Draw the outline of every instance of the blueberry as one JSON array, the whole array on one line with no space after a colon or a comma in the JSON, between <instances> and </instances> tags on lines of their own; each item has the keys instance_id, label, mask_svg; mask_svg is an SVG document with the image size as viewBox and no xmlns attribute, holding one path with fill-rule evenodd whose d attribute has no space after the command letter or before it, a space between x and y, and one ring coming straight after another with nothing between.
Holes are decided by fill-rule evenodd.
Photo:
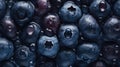
<instances>
[{"instance_id":1,"label":"blueberry","mask_svg":"<svg viewBox=\"0 0 120 67\"><path fill-rule=\"evenodd\" d=\"M57 30L60 25L60 20L58 15L56 14L50 14L46 16L45 15L44 22L43 22L45 34L51 36L51 35L55 35L57 32Z\"/></svg>"},{"instance_id":2,"label":"blueberry","mask_svg":"<svg viewBox=\"0 0 120 67\"><path fill-rule=\"evenodd\" d=\"M33 16L34 12L35 9L33 4L32 3L28 1L29 2L22 1L18 1L20 2L16 2L11 9L11 16L19 26L22 26L31 20L32 16Z\"/></svg>"},{"instance_id":3,"label":"blueberry","mask_svg":"<svg viewBox=\"0 0 120 67\"><path fill-rule=\"evenodd\" d=\"M60 29L59 30L58 36L61 44L62 46L71 47L75 47L77 45L79 36L79 31L77 27L78 26L72 25L61 25Z\"/></svg>"},{"instance_id":4,"label":"blueberry","mask_svg":"<svg viewBox=\"0 0 120 67\"><path fill-rule=\"evenodd\" d=\"M119 50L120 52L119 46L120 45L115 42L109 41L103 43L103 47L102 47L101 51L103 58L104 58L109 61L110 64L117 64L119 60L120 53Z\"/></svg>"},{"instance_id":5,"label":"blueberry","mask_svg":"<svg viewBox=\"0 0 120 67\"><path fill-rule=\"evenodd\" d=\"M37 7L36 11L37 9L37 14L42 15L46 13L50 7L50 5L49 0L36 0L36 6L37 4L36 9Z\"/></svg>"},{"instance_id":6,"label":"blueberry","mask_svg":"<svg viewBox=\"0 0 120 67\"><path fill-rule=\"evenodd\" d=\"M73 2L72 1L68 1L64 3L64 4L59 11L59 13L60 17L64 20L63 21L70 23L73 22L77 22L77 20L81 17L82 13L80 8Z\"/></svg>"},{"instance_id":7,"label":"blueberry","mask_svg":"<svg viewBox=\"0 0 120 67\"><path fill-rule=\"evenodd\" d=\"M50 36L41 36L39 39L37 44L38 48L36 49L38 49L38 53L45 56L52 58L55 57L59 49L59 45L58 40L56 36L48 37Z\"/></svg>"},{"instance_id":8,"label":"blueberry","mask_svg":"<svg viewBox=\"0 0 120 67\"><path fill-rule=\"evenodd\" d=\"M113 10L114 14L118 16L120 16L119 9L120 11L120 0L117 0L114 5Z\"/></svg>"},{"instance_id":9,"label":"blueberry","mask_svg":"<svg viewBox=\"0 0 120 67\"><path fill-rule=\"evenodd\" d=\"M15 50L15 54L14 57L16 62L19 66L26 67L30 67L35 65L35 54L34 53L30 51L29 47L25 46L20 46Z\"/></svg>"},{"instance_id":10,"label":"blueberry","mask_svg":"<svg viewBox=\"0 0 120 67\"><path fill-rule=\"evenodd\" d=\"M21 33L20 37L23 42L26 43L35 43L37 40L41 31L41 29L40 25L34 22L30 22L30 24L24 28L22 32Z\"/></svg>"},{"instance_id":11,"label":"blueberry","mask_svg":"<svg viewBox=\"0 0 120 67\"><path fill-rule=\"evenodd\" d=\"M6 60L10 58L13 54L14 46L13 48L13 43L4 38L0 38L0 61Z\"/></svg>"},{"instance_id":12,"label":"blueberry","mask_svg":"<svg viewBox=\"0 0 120 67\"><path fill-rule=\"evenodd\" d=\"M72 51L62 50L64 51L59 52L57 56L56 63L57 61L57 67L73 67L75 62L76 62L76 54Z\"/></svg>"},{"instance_id":13,"label":"blueberry","mask_svg":"<svg viewBox=\"0 0 120 67\"><path fill-rule=\"evenodd\" d=\"M6 5L5 0L0 0L0 18L1 20L4 16L6 12Z\"/></svg>"},{"instance_id":14,"label":"blueberry","mask_svg":"<svg viewBox=\"0 0 120 67\"><path fill-rule=\"evenodd\" d=\"M91 4L89 8L91 13L92 13L92 15L99 19L102 19L106 17L110 14L111 10L111 8L109 4L104 0L94 0L92 4Z\"/></svg>"},{"instance_id":15,"label":"blueberry","mask_svg":"<svg viewBox=\"0 0 120 67\"><path fill-rule=\"evenodd\" d=\"M97 22L91 15L87 14L83 15L81 19L79 21L79 28L82 34L85 38L93 40L93 39L97 39L99 37L100 33L100 27Z\"/></svg>"},{"instance_id":16,"label":"blueberry","mask_svg":"<svg viewBox=\"0 0 120 67\"><path fill-rule=\"evenodd\" d=\"M11 38L15 38L16 36L17 29L15 25L13 20L11 18L9 14L11 12L8 11L4 18L2 20L2 29L3 35L4 33L7 37Z\"/></svg>"},{"instance_id":17,"label":"blueberry","mask_svg":"<svg viewBox=\"0 0 120 67\"><path fill-rule=\"evenodd\" d=\"M89 64L90 63L94 61L98 58L100 50L99 46L97 45L99 44L93 43L82 43L84 44L80 44L77 48L77 53L78 59L84 62Z\"/></svg>"},{"instance_id":18,"label":"blueberry","mask_svg":"<svg viewBox=\"0 0 120 67\"><path fill-rule=\"evenodd\" d=\"M120 23L119 19L115 17L112 17L108 19L106 23L105 23L103 27L104 31L103 31L105 36L110 40L118 40L120 37Z\"/></svg>"}]
</instances>

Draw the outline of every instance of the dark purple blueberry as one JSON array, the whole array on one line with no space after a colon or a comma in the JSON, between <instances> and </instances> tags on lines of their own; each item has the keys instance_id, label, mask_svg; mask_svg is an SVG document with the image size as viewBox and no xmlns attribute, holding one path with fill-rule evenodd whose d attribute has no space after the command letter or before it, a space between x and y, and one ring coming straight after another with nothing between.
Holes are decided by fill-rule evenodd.
<instances>
[{"instance_id":1,"label":"dark purple blueberry","mask_svg":"<svg viewBox=\"0 0 120 67\"><path fill-rule=\"evenodd\" d=\"M59 45L58 40L56 36L48 37L50 36L41 36L39 39L37 44L38 48L37 49L39 54L44 55L42 56L46 56L51 58L55 57L59 49Z\"/></svg>"},{"instance_id":2,"label":"dark purple blueberry","mask_svg":"<svg viewBox=\"0 0 120 67\"><path fill-rule=\"evenodd\" d=\"M10 58L13 54L14 49L13 44L13 43L4 38L0 38L0 61L6 60Z\"/></svg>"},{"instance_id":3,"label":"dark purple blueberry","mask_svg":"<svg viewBox=\"0 0 120 67\"><path fill-rule=\"evenodd\" d=\"M120 9L120 0L117 0L115 3L113 8L115 8L113 10L114 14L120 17L120 11L119 13Z\"/></svg>"},{"instance_id":4,"label":"dark purple blueberry","mask_svg":"<svg viewBox=\"0 0 120 67\"><path fill-rule=\"evenodd\" d=\"M58 36L60 41L61 46L71 47L75 47L77 45L79 36L79 31L77 27L78 26L72 25L61 25L60 29L59 30Z\"/></svg>"},{"instance_id":5,"label":"dark purple blueberry","mask_svg":"<svg viewBox=\"0 0 120 67\"><path fill-rule=\"evenodd\" d=\"M82 43L84 44L80 44L77 48L77 53L78 59L84 62L89 64L89 63L93 62L97 59L99 55L100 49L98 45L99 44L91 43Z\"/></svg>"},{"instance_id":6,"label":"dark purple blueberry","mask_svg":"<svg viewBox=\"0 0 120 67\"><path fill-rule=\"evenodd\" d=\"M1 20L4 16L6 12L6 5L5 0L0 0L0 18Z\"/></svg>"},{"instance_id":7,"label":"dark purple blueberry","mask_svg":"<svg viewBox=\"0 0 120 67\"><path fill-rule=\"evenodd\" d=\"M57 32L57 30L60 25L60 20L58 15L54 14L50 14L46 16L45 16L43 24L44 26L44 31L46 35L55 35Z\"/></svg>"},{"instance_id":8,"label":"dark purple blueberry","mask_svg":"<svg viewBox=\"0 0 120 67\"><path fill-rule=\"evenodd\" d=\"M34 53L30 51L29 47L25 46L19 46L15 51L15 53L14 58L17 64L22 67L34 67L35 63L35 54Z\"/></svg>"},{"instance_id":9,"label":"dark purple blueberry","mask_svg":"<svg viewBox=\"0 0 120 67\"><path fill-rule=\"evenodd\" d=\"M76 21L81 17L82 13L80 8L73 2L72 1L68 1L64 3L64 4L59 11L60 18L66 23L78 22Z\"/></svg>"},{"instance_id":10,"label":"dark purple blueberry","mask_svg":"<svg viewBox=\"0 0 120 67\"><path fill-rule=\"evenodd\" d=\"M73 67L74 66L74 62L75 64L77 57L76 59L76 54L72 51L62 50L64 51L59 52L57 56L56 63L57 61L57 67Z\"/></svg>"},{"instance_id":11,"label":"dark purple blueberry","mask_svg":"<svg viewBox=\"0 0 120 67\"><path fill-rule=\"evenodd\" d=\"M35 43L37 40L41 31L41 29L40 25L34 22L30 22L30 24L24 28L20 35L21 40L25 43Z\"/></svg>"},{"instance_id":12,"label":"dark purple blueberry","mask_svg":"<svg viewBox=\"0 0 120 67\"><path fill-rule=\"evenodd\" d=\"M23 26L25 24L30 21L34 13L35 8L33 4L32 3L28 1L28 2L23 1L19 1L15 3L12 8L11 12L11 16L19 26Z\"/></svg>"},{"instance_id":13,"label":"dark purple blueberry","mask_svg":"<svg viewBox=\"0 0 120 67\"><path fill-rule=\"evenodd\" d=\"M92 13L92 15L99 19L102 19L106 17L110 14L111 10L111 8L109 4L104 0L94 0L92 4L91 4L89 8L91 13Z\"/></svg>"},{"instance_id":14,"label":"dark purple blueberry","mask_svg":"<svg viewBox=\"0 0 120 67\"><path fill-rule=\"evenodd\" d=\"M17 31L16 27L14 23L14 22L9 15L9 11L3 19L2 22L2 29L3 35L4 33L7 37L11 38L15 38L17 33L16 33Z\"/></svg>"},{"instance_id":15,"label":"dark purple blueberry","mask_svg":"<svg viewBox=\"0 0 120 67\"><path fill-rule=\"evenodd\" d=\"M37 8L36 6L37 10L36 8L37 14L42 15L46 13L50 7L50 5L49 0L37 0L36 2Z\"/></svg>"},{"instance_id":16,"label":"dark purple blueberry","mask_svg":"<svg viewBox=\"0 0 120 67\"><path fill-rule=\"evenodd\" d=\"M119 50L120 52L119 46L120 45L114 42L108 41L109 42L104 42L103 45L101 52L102 52L102 56L107 60L111 63L109 64L114 64L118 63L118 62L120 58L119 59L120 54Z\"/></svg>"},{"instance_id":17,"label":"dark purple blueberry","mask_svg":"<svg viewBox=\"0 0 120 67\"><path fill-rule=\"evenodd\" d=\"M99 37L100 33L100 27L97 22L92 16L93 15L86 14L84 15L83 15L81 19L79 21L79 28L82 34L85 38L93 40L93 39L97 39Z\"/></svg>"},{"instance_id":18,"label":"dark purple blueberry","mask_svg":"<svg viewBox=\"0 0 120 67\"><path fill-rule=\"evenodd\" d=\"M119 19L115 17L112 17L108 19L106 23L105 23L103 27L104 31L104 35L110 40L118 40L120 37L120 23Z\"/></svg>"}]
</instances>

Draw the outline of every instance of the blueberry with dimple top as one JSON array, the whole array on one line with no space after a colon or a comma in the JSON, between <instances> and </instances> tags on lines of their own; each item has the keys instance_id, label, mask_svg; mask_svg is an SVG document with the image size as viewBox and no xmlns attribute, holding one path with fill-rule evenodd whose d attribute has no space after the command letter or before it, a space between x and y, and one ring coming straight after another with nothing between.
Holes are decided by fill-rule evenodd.
<instances>
[{"instance_id":1,"label":"blueberry with dimple top","mask_svg":"<svg viewBox=\"0 0 120 67\"><path fill-rule=\"evenodd\" d=\"M51 36L55 35L57 32L57 30L60 25L60 20L58 15L56 14L50 14L46 16L45 16L43 24L44 26L44 31L46 35Z\"/></svg>"},{"instance_id":2,"label":"blueberry with dimple top","mask_svg":"<svg viewBox=\"0 0 120 67\"><path fill-rule=\"evenodd\" d=\"M18 46L20 47L16 48L14 57L15 61L19 66L24 67L30 67L35 65L35 54L34 53L30 51L29 47L25 46Z\"/></svg>"},{"instance_id":3,"label":"blueberry with dimple top","mask_svg":"<svg viewBox=\"0 0 120 67\"><path fill-rule=\"evenodd\" d=\"M91 4L89 8L91 13L93 13L91 14L99 19L102 19L106 17L110 14L111 10L110 5L104 0L94 0L92 4Z\"/></svg>"},{"instance_id":4,"label":"blueberry with dimple top","mask_svg":"<svg viewBox=\"0 0 120 67\"><path fill-rule=\"evenodd\" d=\"M84 15L83 15L81 19L79 21L79 28L83 36L88 39L93 39L91 40L96 39L99 37L100 33L100 27L97 22L91 15L87 14L86 14Z\"/></svg>"},{"instance_id":5,"label":"blueberry with dimple top","mask_svg":"<svg viewBox=\"0 0 120 67\"><path fill-rule=\"evenodd\" d=\"M41 29L40 25L34 22L30 22L30 24L25 28L23 30L20 35L21 40L25 43L35 43L37 40L41 31Z\"/></svg>"},{"instance_id":6,"label":"blueberry with dimple top","mask_svg":"<svg viewBox=\"0 0 120 67\"><path fill-rule=\"evenodd\" d=\"M13 44L13 43L4 38L0 38L0 61L6 60L10 58L13 54L14 49Z\"/></svg>"},{"instance_id":7,"label":"blueberry with dimple top","mask_svg":"<svg viewBox=\"0 0 120 67\"><path fill-rule=\"evenodd\" d=\"M77 20L81 17L82 13L80 8L73 2L72 1L68 1L64 3L64 4L59 11L59 14L63 21L65 21L67 23L68 22L69 23L73 22L77 22Z\"/></svg>"},{"instance_id":8,"label":"blueberry with dimple top","mask_svg":"<svg viewBox=\"0 0 120 67\"><path fill-rule=\"evenodd\" d=\"M99 46L97 45L99 44L93 43L82 43L84 44L80 44L77 48L77 55L79 59L80 60L84 62L89 64L90 63L94 61L98 58L100 50Z\"/></svg>"},{"instance_id":9,"label":"blueberry with dimple top","mask_svg":"<svg viewBox=\"0 0 120 67\"><path fill-rule=\"evenodd\" d=\"M120 0L117 0L114 5L113 10L114 14L120 17L120 11L119 13L120 9Z\"/></svg>"},{"instance_id":10,"label":"blueberry with dimple top","mask_svg":"<svg viewBox=\"0 0 120 67\"><path fill-rule=\"evenodd\" d=\"M75 62L76 62L76 54L72 51L62 50L64 51L59 52L57 56L56 63L57 61L57 66L60 67L73 67Z\"/></svg>"},{"instance_id":11,"label":"blueberry with dimple top","mask_svg":"<svg viewBox=\"0 0 120 67\"><path fill-rule=\"evenodd\" d=\"M37 44L38 48L37 49L39 54L46 56L50 58L54 58L56 55L59 49L59 45L58 40L56 36L48 37L50 36L41 36L39 39Z\"/></svg>"},{"instance_id":12,"label":"blueberry with dimple top","mask_svg":"<svg viewBox=\"0 0 120 67\"><path fill-rule=\"evenodd\" d=\"M58 36L60 41L61 46L72 47L70 48L74 47L73 48L77 45L79 36L79 31L77 27L78 26L72 25L61 25L60 29L59 30Z\"/></svg>"},{"instance_id":13,"label":"blueberry with dimple top","mask_svg":"<svg viewBox=\"0 0 120 67\"><path fill-rule=\"evenodd\" d=\"M34 13L35 8L34 7L34 6L31 2L27 1L29 2L22 1L18 1L20 2L16 2L11 9L11 16L19 26L25 26L23 25L30 21Z\"/></svg>"},{"instance_id":14,"label":"blueberry with dimple top","mask_svg":"<svg viewBox=\"0 0 120 67\"><path fill-rule=\"evenodd\" d=\"M104 32L103 30L105 36L110 40L118 40L120 37L120 20L116 17L111 17L111 19L110 17L104 25L103 28Z\"/></svg>"}]
</instances>

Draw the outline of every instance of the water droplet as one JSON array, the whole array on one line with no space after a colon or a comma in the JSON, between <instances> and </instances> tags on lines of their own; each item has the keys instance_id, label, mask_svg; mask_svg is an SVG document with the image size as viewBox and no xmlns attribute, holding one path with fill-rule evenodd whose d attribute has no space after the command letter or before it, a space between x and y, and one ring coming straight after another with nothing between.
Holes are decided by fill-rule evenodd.
<instances>
[{"instance_id":1,"label":"water droplet","mask_svg":"<svg viewBox=\"0 0 120 67\"><path fill-rule=\"evenodd\" d=\"M29 25L27 29L27 31L28 35L32 35L34 32L34 26L33 25Z\"/></svg>"}]
</instances>

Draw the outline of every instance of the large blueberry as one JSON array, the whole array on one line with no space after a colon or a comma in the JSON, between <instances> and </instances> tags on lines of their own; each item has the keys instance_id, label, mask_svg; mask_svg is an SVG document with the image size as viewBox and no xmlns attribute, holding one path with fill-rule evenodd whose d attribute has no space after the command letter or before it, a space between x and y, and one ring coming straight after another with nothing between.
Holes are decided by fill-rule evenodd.
<instances>
[{"instance_id":1,"label":"large blueberry","mask_svg":"<svg viewBox=\"0 0 120 67\"><path fill-rule=\"evenodd\" d=\"M57 66L60 67L73 67L75 62L76 62L76 54L72 51L62 50L64 51L59 52L57 56L56 63L57 61Z\"/></svg>"},{"instance_id":2,"label":"large blueberry","mask_svg":"<svg viewBox=\"0 0 120 67\"><path fill-rule=\"evenodd\" d=\"M17 64L22 67L33 67L35 64L35 54L34 53L30 51L29 47L25 46L18 46L20 47L16 48L14 58Z\"/></svg>"},{"instance_id":3,"label":"large blueberry","mask_svg":"<svg viewBox=\"0 0 120 67\"><path fill-rule=\"evenodd\" d=\"M110 14L111 9L109 4L104 0L94 0L92 4L91 4L89 8L90 8L90 13L91 11L92 15L100 19L102 19L106 17Z\"/></svg>"},{"instance_id":4,"label":"large blueberry","mask_svg":"<svg viewBox=\"0 0 120 67\"><path fill-rule=\"evenodd\" d=\"M38 49L38 53L45 56L52 58L55 57L59 49L59 45L58 40L56 36L49 37L47 36L41 36L39 39L37 44L38 48L36 49Z\"/></svg>"},{"instance_id":5,"label":"large blueberry","mask_svg":"<svg viewBox=\"0 0 120 67\"><path fill-rule=\"evenodd\" d=\"M37 40L41 31L41 29L40 25L34 22L32 22L26 27L25 27L21 33L20 37L23 42L26 43L35 43Z\"/></svg>"},{"instance_id":6,"label":"large blueberry","mask_svg":"<svg viewBox=\"0 0 120 67\"><path fill-rule=\"evenodd\" d=\"M98 58L100 50L99 46L97 45L99 44L91 43L82 43L84 44L80 44L77 48L77 53L78 59L86 63L90 63L94 61Z\"/></svg>"},{"instance_id":7,"label":"large blueberry","mask_svg":"<svg viewBox=\"0 0 120 67\"><path fill-rule=\"evenodd\" d=\"M118 40L120 37L120 23L119 19L115 17L112 17L108 19L106 23L105 23L103 27L104 31L104 35L110 40Z\"/></svg>"},{"instance_id":8,"label":"large blueberry","mask_svg":"<svg viewBox=\"0 0 120 67\"><path fill-rule=\"evenodd\" d=\"M2 61L10 58L13 54L14 49L13 44L13 43L4 38L0 38L0 61Z\"/></svg>"},{"instance_id":9,"label":"large blueberry","mask_svg":"<svg viewBox=\"0 0 120 67\"><path fill-rule=\"evenodd\" d=\"M62 46L71 47L75 47L77 45L79 36L79 31L77 27L78 26L72 25L61 25L60 29L59 30L58 36L60 41L60 43Z\"/></svg>"},{"instance_id":10,"label":"large blueberry","mask_svg":"<svg viewBox=\"0 0 120 67\"><path fill-rule=\"evenodd\" d=\"M120 0L117 0L115 3L113 8L115 8L113 10L114 14L120 17L120 11L119 13L120 9Z\"/></svg>"},{"instance_id":11,"label":"large blueberry","mask_svg":"<svg viewBox=\"0 0 120 67\"><path fill-rule=\"evenodd\" d=\"M61 8L59 12L60 17L64 20L63 21L71 23L72 22L77 22L77 21L81 16L82 15L81 10L75 3L71 1L68 1L65 3L64 4Z\"/></svg>"},{"instance_id":12,"label":"large blueberry","mask_svg":"<svg viewBox=\"0 0 120 67\"><path fill-rule=\"evenodd\" d=\"M81 19L79 21L79 28L82 33L83 36L88 39L95 39L99 37L100 33L100 27L97 22L91 15L87 14L85 15L83 15Z\"/></svg>"},{"instance_id":13,"label":"large blueberry","mask_svg":"<svg viewBox=\"0 0 120 67\"><path fill-rule=\"evenodd\" d=\"M29 22L31 19L34 13L35 7L34 9L34 5L30 2L29 1L27 2L23 1L19 1L15 3L11 9L11 16L16 22L19 26L23 26L23 25L27 23L25 22Z\"/></svg>"}]
</instances>

